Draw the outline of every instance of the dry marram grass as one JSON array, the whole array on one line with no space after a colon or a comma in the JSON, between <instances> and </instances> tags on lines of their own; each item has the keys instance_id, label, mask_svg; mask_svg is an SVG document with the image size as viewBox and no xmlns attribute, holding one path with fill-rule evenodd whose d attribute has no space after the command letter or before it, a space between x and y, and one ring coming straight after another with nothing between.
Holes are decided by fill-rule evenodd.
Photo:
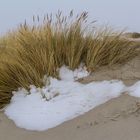
<instances>
[{"instance_id":1,"label":"dry marram grass","mask_svg":"<svg viewBox=\"0 0 140 140\"><path fill-rule=\"evenodd\" d=\"M52 15L48 15L44 17L43 24L39 24L31 26L27 25L26 22L19 27L16 31L9 33L0 39L0 108L4 107L8 103L9 103L12 96L12 91L14 91L21 87L28 89L30 85L34 85L38 87L43 86L43 80L44 75L51 76L59 78L58 75L58 70L62 65L66 65L73 70L78 67L81 63L85 64L89 71L94 71L99 67L107 65L111 65L123 63L134 57L138 53L137 48L134 43L127 40L121 39L121 33L117 33L111 32L107 29L100 31L92 28L92 23L90 24L87 23L87 13L83 12L82 14L78 15L74 18L73 12L72 10L68 16L63 16L61 12L57 13L54 20ZM39 22L39 16L35 19ZM33 18L34 23L36 23L34 16Z\"/></svg>"}]
</instances>

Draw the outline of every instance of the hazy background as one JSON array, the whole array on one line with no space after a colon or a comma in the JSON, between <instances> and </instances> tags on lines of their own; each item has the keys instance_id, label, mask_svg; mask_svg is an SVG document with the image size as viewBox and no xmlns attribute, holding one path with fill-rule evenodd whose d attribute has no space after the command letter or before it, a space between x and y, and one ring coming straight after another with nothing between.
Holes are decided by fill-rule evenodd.
<instances>
[{"instance_id":1,"label":"hazy background","mask_svg":"<svg viewBox=\"0 0 140 140\"><path fill-rule=\"evenodd\" d=\"M42 16L47 13L53 12L54 13L58 11L58 9L59 9L65 12L63 13L67 13L72 9L76 12L87 11L89 12L89 16L94 20L96 19L100 24L108 24L116 28L127 28L127 30L134 31L139 31L140 33L140 0L70 0L72 1L64 0L28 0L0 0L0 33L3 33L8 31L8 30L16 27L26 19L30 22L30 18L31 20L33 15L38 15Z\"/></svg>"}]
</instances>

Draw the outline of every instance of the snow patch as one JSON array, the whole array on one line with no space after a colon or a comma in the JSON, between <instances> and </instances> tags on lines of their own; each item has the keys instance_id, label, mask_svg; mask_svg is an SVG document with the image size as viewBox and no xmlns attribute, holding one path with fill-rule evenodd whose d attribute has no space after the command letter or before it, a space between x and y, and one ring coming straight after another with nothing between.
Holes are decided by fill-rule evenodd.
<instances>
[{"instance_id":1,"label":"snow patch","mask_svg":"<svg viewBox=\"0 0 140 140\"><path fill-rule=\"evenodd\" d=\"M127 88L129 89L126 90L128 90L128 94L135 97L140 97L140 81L139 81L137 82L132 86Z\"/></svg>"},{"instance_id":2,"label":"snow patch","mask_svg":"<svg viewBox=\"0 0 140 140\"><path fill-rule=\"evenodd\" d=\"M61 67L60 72L59 70L59 75L61 79L62 80L73 81L78 79L81 78L85 77L89 75L89 73L86 68L86 66L85 68L82 64L78 67L80 68L78 68L73 71L69 69L67 69L69 68L65 66Z\"/></svg>"},{"instance_id":3,"label":"snow patch","mask_svg":"<svg viewBox=\"0 0 140 140\"><path fill-rule=\"evenodd\" d=\"M111 99L119 96L122 92L126 91L126 88L123 82L115 80L110 81L94 82L87 84L82 84L75 81L75 78L83 77L89 74L86 69L80 68L74 71L69 70L67 67L63 66L60 70L60 76L61 80L49 77L49 85L47 80L46 82L46 86L42 88L37 88L34 86L30 86L30 90L29 92L24 89L20 89L16 92L13 92L14 96L12 97L11 102L5 109L5 113L10 119L14 121L17 126L30 130L34 130L41 131L54 127L66 121L76 117L88 111L101 104L102 104ZM127 89L127 90L131 91L131 95L140 97L139 90L140 92L140 82L135 85Z\"/></svg>"}]
</instances>

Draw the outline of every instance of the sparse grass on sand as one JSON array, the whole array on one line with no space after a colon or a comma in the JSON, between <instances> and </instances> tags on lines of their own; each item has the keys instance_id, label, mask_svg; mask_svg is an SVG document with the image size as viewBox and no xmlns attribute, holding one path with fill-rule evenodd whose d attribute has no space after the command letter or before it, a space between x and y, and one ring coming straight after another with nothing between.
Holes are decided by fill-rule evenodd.
<instances>
[{"instance_id":1,"label":"sparse grass on sand","mask_svg":"<svg viewBox=\"0 0 140 140\"><path fill-rule=\"evenodd\" d=\"M132 38L140 38L140 33L135 32L133 33L132 34Z\"/></svg>"},{"instance_id":2,"label":"sparse grass on sand","mask_svg":"<svg viewBox=\"0 0 140 140\"><path fill-rule=\"evenodd\" d=\"M73 70L79 66L82 62L87 67L88 71L93 71L102 66L111 66L115 64L119 64L124 63L130 59L137 55L137 48L132 41L129 41L121 38L121 33L112 32L108 29L101 30L97 30L92 24L87 23L87 18L88 16L86 12L83 13L74 17L72 10L68 16L63 16L61 12L58 12L55 17L55 20L52 15L44 17L43 24L35 24L31 26L27 25L27 23L21 24L17 30L10 33L0 38L0 108L4 107L5 105L9 103L12 96L12 91L14 91L21 87L28 89L30 85L34 85L38 87L43 86L43 80L44 75L51 76L59 78L58 75L58 69L63 65L67 66ZM39 17L33 17L34 23L39 22Z\"/></svg>"}]
</instances>

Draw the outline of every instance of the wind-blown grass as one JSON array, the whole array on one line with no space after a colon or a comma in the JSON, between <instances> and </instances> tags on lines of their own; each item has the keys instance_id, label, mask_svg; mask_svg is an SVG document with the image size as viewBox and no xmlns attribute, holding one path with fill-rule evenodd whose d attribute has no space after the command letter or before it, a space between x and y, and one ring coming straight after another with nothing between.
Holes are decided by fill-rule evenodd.
<instances>
[{"instance_id":1,"label":"wind-blown grass","mask_svg":"<svg viewBox=\"0 0 140 140\"><path fill-rule=\"evenodd\" d=\"M100 31L94 28L92 24L87 24L87 18L88 16L86 12L84 12L74 18L72 10L68 16L64 16L59 11L54 20L52 15L44 17L43 24L39 25L41 24L30 26L26 24L28 23L21 24L19 28L15 31L6 35L0 39L0 109L8 103L9 103L12 96L12 91L14 91L21 87L28 89L30 85L34 85L38 87L43 86L43 80L44 75L55 77L59 78L58 72L59 68L63 65L67 65L70 69L74 70L76 68L82 63L87 67L88 71L93 71L102 66L109 65L119 64L124 63L138 54L137 49L132 41L125 40L121 38L121 33L117 33L111 32L107 29ZM33 22L35 23L35 17L33 17ZM37 17L37 21L39 21L39 17Z\"/></svg>"}]
</instances>

